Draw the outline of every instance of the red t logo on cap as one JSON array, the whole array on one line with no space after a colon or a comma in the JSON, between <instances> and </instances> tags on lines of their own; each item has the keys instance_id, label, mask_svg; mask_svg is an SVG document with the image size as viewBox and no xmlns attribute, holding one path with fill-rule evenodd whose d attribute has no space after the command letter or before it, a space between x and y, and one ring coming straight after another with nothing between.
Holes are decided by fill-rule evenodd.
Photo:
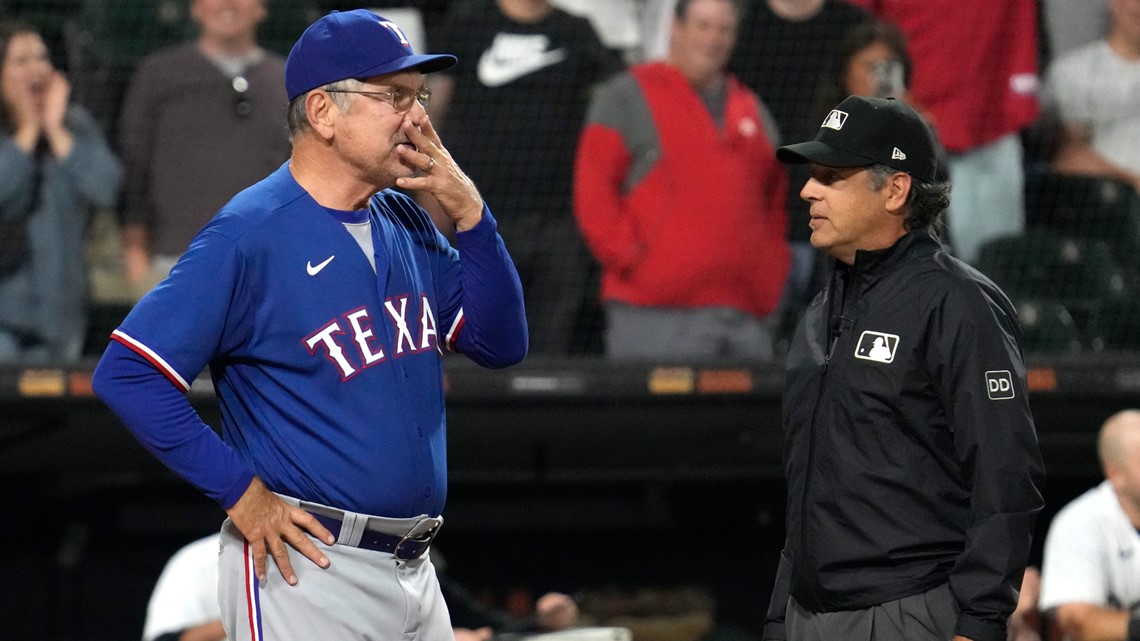
<instances>
[{"instance_id":1,"label":"red t logo on cap","mask_svg":"<svg viewBox=\"0 0 1140 641\"><path fill-rule=\"evenodd\" d=\"M410 47L409 41L404 33L399 26L392 22L388 21L381 21L382 25L395 33L404 47Z\"/></svg>"}]
</instances>

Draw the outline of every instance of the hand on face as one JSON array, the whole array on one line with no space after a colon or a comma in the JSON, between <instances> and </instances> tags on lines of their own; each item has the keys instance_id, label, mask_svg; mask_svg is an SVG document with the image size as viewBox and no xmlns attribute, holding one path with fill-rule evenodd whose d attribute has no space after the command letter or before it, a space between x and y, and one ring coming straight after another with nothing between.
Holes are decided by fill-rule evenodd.
<instances>
[{"instance_id":1,"label":"hand on face","mask_svg":"<svg viewBox=\"0 0 1140 641\"><path fill-rule=\"evenodd\" d=\"M48 78L43 93L41 112L41 121L45 130L54 131L62 128L70 94L70 84L64 75L59 70L53 70Z\"/></svg>"},{"instance_id":2,"label":"hand on face","mask_svg":"<svg viewBox=\"0 0 1140 641\"><path fill-rule=\"evenodd\" d=\"M3 97L18 137L23 136L34 142L43 127L44 100L53 72L47 49L38 35L34 33L17 33L8 43L1 71Z\"/></svg>"},{"instance_id":3,"label":"hand on face","mask_svg":"<svg viewBox=\"0 0 1140 641\"><path fill-rule=\"evenodd\" d=\"M457 231L465 231L475 226L482 219L483 200L473 182L458 166L443 145L427 114L421 111L418 115L409 115L402 125L404 133L415 148L404 145L398 147L397 152L405 165L418 169L419 176L398 178L396 184L402 188L428 192L437 200L450 219L455 222Z\"/></svg>"},{"instance_id":4,"label":"hand on face","mask_svg":"<svg viewBox=\"0 0 1140 641\"><path fill-rule=\"evenodd\" d=\"M36 85L24 78L5 76L3 84L3 97L11 118L13 129L17 131L32 128L39 130L42 126L42 104L41 91L36 89Z\"/></svg>"}]
</instances>

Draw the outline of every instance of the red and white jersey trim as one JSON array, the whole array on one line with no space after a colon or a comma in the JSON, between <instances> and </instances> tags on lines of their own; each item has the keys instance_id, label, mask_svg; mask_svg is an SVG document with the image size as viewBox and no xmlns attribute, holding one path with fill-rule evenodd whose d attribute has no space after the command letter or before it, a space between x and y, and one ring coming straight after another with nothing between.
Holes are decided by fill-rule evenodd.
<instances>
[{"instance_id":1,"label":"red and white jersey trim","mask_svg":"<svg viewBox=\"0 0 1140 641\"><path fill-rule=\"evenodd\" d=\"M446 336L446 341L448 349L454 353L456 350L456 343L459 333L465 322L464 312L461 307Z\"/></svg>"},{"instance_id":2,"label":"red and white jersey trim","mask_svg":"<svg viewBox=\"0 0 1140 641\"><path fill-rule=\"evenodd\" d=\"M126 334L117 328L112 333L112 338L124 345L150 362L184 393L188 392L190 384L160 356L144 344Z\"/></svg>"}]
</instances>

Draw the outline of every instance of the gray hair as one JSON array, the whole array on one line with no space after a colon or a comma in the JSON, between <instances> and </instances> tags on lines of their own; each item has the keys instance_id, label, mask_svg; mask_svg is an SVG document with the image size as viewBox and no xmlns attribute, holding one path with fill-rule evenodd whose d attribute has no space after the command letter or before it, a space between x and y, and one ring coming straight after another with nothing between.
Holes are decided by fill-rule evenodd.
<instances>
[{"instance_id":1,"label":"gray hair","mask_svg":"<svg viewBox=\"0 0 1140 641\"><path fill-rule=\"evenodd\" d=\"M908 213L904 223L907 230L927 229L936 235L941 235L944 222L941 216L950 205L951 184L946 181L923 182L912 176L911 186L907 198ZM877 191L883 188L890 177L897 173L905 173L881 163L869 166L871 185L873 190Z\"/></svg>"},{"instance_id":2,"label":"gray hair","mask_svg":"<svg viewBox=\"0 0 1140 641\"><path fill-rule=\"evenodd\" d=\"M292 99L288 105L287 124L288 136L291 143L295 141L297 136L310 130L305 105L306 98L309 92L305 92ZM349 78L324 85L318 89L329 91L353 91L358 90L364 85L360 80ZM348 109L355 95L351 93L329 93L330 99L340 110L344 111Z\"/></svg>"}]
</instances>

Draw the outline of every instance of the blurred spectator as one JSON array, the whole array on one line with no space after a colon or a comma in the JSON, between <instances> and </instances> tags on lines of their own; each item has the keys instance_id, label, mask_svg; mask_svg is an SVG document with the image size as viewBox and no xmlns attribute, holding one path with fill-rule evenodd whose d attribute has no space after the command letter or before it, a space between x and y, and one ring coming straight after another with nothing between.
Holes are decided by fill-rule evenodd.
<instances>
[{"instance_id":1,"label":"blurred spectator","mask_svg":"<svg viewBox=\"0 0 1140 641\"><path fill-rule=\"evenodd\" d=\"M642 35L642 61L653 61L665 59L668 54L671 28L675 7L677 0L642 0L640 8L640 27Z\"/></svg>"},{"instance_id":2,"label":"blurred spectator","mask_svg":"<svg viewBox=\"0 0 1140 641\"><path fill-rule=\"evenodd\" d=\"M1114 414L1102 426L1098 439L1098 456L1106 480L1068 504L1054 517L1045 542L1042 575L1040 609L1054 618L1062 633L1073 641L1133 641L1140 638L1140 473L1140 410L1131 409Z\"/></svg>"},{"instance_id":3,"label":"blurred spectator","mask_svg":"<svg viewBox=\"0 0 1140 641\"><path fill-rule=\"evenodd\" d=\"M1041 9L1044 14L1044 27L1047 32L1047 40L1050 54L1054 59L1071 51L1103 38L1108 29L1108 0L1042 0Z\"/></svg>"},{"instance_id":4,"label":"blurred spectator","mask_svg":"<svg viewBox=\"0 0 1140 641\"><path fill-rule=\"evenodd\" d=\"M70 84L63 74L52 66L46 46L32 25L14 21L0 24L0 204L0 362L29 361L75 361L82 353L86 322L86 276L82 241L91 208L114 206L123 172L91 116L80 106L69 104Z\"/></svg>"},{"instance_id":5,"label":"blurred spectator","mask_svg":"<svg viewBox=\"0 0 1140 641\"><path fill-rule=\"evenodd\" d=\"M552 0L553 5L570 13L588 18L603 45L630 63L641 61L643 40L639 20L639 6L649 0Z\"/></svg>"},{"instance_id":6,"label":"blurred spectator","mask_svg":"<svg viewBox=\"0 0 1140 641\"><path fill-rule=\"evenodd\" d=\"M576 625L578 621L578 606L570 596L555 592L546 593L535 602L532 597L525 598L522 604L531 614L520 617L482 604L461 585L446 574L445 567L438 565L438 556L433 553L433 561L437 566L437 574L442 592L447 603L457 641L487 641L498 635L555 632L567 629Z\"/></svg>"},{"instance_id":7,"label":"blurred spectator","mask_svg":"<svg viewBox=\"0 0 1140 641\"><path fill-rule=\"evenodd\" d=\"M1125 180L1140 190L1140 0L1109 0L1111 28L1107 37L1057 59L1048 70L1046 92L1050 106L1061 122L1061 142L1053 160L1053 169L1063 173L1102 175Z\"/></svg>"},{"instance_id":8,"label":"blurred spectator","mask_svg":"<svg viewBox=\"0 0 1140 641\"><path fill-rule=\"evenodd\" d=\"M870 20L868 13L841 0L762 0L750 3L741 21L739 41L730 59L729 68L750 88L762 98L778 125L780 136L772 141L777 146L781 140L807 140L814 135L827 112L847 94L827 104L820 114L816 93L835 64L844 35L854 26ZM810 301L819 287L812 285L819 253L810 245L809 204L799 196L799 188L789 189L784 207L787 217L787 235L793 255L784 305L788 313L794 315ZM806 166L794 165L787 167L790 185L803 185L809 180Z\"/></svg>"},{"instance_id":9,"label":"blurred spectator","mask_svg":"<svg viewBox=\"0 0 1140 641\"><path fill-rule=\"evenodd\" d=\"M1016 607L1010 618L1008 629L1008 641L1042 641L1041 630L1042 625L1039 607L1039 603L1041 576L1037 568L1029 566L1024 573Z\"/></svg>"},{"instance_id":10,"label":"blurred spectator","mask_svg":"<svg viewBox=\"0 0 1140 641\"><path fill-rule=\"evenodd\" d=\"M231 196L274 170L289 157L290 147L282 125L286 110L283 58L257 46L256 26L267 17L266 0L191 0L191 15L201 29L197 40L158 51L145 58L133 78L121 112L119 127L120 145L128 172L125 205L123 238L126 278L136 295L141 295L165 276L197 232Z\"/></svg>"},{"instance_id":11,"label":"blurred spectator","mask_svg":"<svg viewBox=\"0 0 1140 641\"><path fill-rule=\"evenodd\" d=\"M909 92L913 71L913 63L908 53L906 37L896 25L876 20L870 20L851 27L841 39L833 66L820 86L814 112L821 123L832 107L850 95L899 99L909 104L913 103ZM945 151L939 145L936 149L938 156L936 181L949 181ZM929 114L921 113L930 125ZM922 106L911 104L918 109Z\"/></svg>"},{"instance_id":12,"label":"blurred spectator","mask_svg":"<svg viewBox=\"0 0 1140 641\"><path fill-rule=\"evenodd\" d=\"M621 67L620 60L601 44L589 21L552 6L547 0L466 0L450 10L434 47L455 53L459 63L433 80L433 120L441 121L454 159L467 170L485 199L495 207L499 230L519 270L525 293L532 354L566 354L574 344L577 319L586 300L591 263L574 224L570 200L574 152L591 87Z\"/></svg>"},{"instance_id":13,"label":"blurred spectator","mask_svg":"<svg viewBox=\"0 0 1140 641\"><path fill-rule=\"evenodd\" d=\"M222 624L218 595L218 562L220 535L216 533L191 542L177 551L166 564L154 588L148 603L142 641L221 641L227 637Z\"/></svg>"},{"instance_id":14,"label":"blurred spectator","mask_svg":"<svg viewBox=\"0 0 1140 641\"><path fill-rule=\"evenodd\" d=\"M951 244L957 256L967 262L976 261L981 244L1000 236L1020 233L1025 226L1023 152L1019 131L1037 119L1037 0L927 0L923 2L899 2L892 0L848 0L899 26L908 38L914 73L910 94L913 105L931 121L947 151L954 195L947 216Z\"/></svg>"},{"instance_id":15,"label":"blurred spectator","mask_svg":"<svg viewBox=\"0 0 1140 641\"><path fill-rule=\"evenodd\" d=\"M595 95L579 145L575 171L575 211L579 224L603 271L601 295L606 305L606 354L612 358L772 358L771 316L779 303L788 266L784 208L787 178L775 158L769 121L757 96L723 70L735 41L739 8L730 0L679 0L676 7L668 59L640 65L606 83Z\"/></svg>"},{"instance_id":16,"label":"blurred spectator","mask_svg":"<svg viewBox=\"0 0 1140 641\"><path fill-rule=\"evenodd\" d=\"M857 25L848 30L840 42L833 65L821 83L813 112L821 122L832 107L849 95L890 98L908 101L908 89L913 71L913 64L907 51L905 35L893 24L872 20Z\"/></svg>"},{"instance_id":17,"label":"blurred spectator","mask_svg":"<svg viewBox=\"0 0 1140 641\"><path fill-rule=\"evenodd\" d=\"M222 641L227 637L222 624L217 586L220 534L212 534L185 545L172 556L162 571L149 600L143 634L143 641ZM550 632L562 630L577 625L578 609L573 599L566 595L552 592L544 595L535 603L533 616L518 619L498 610L483 606L461 585L445 574L446 565L440 555L433 551L432 556L437 569L441 590L448 605L457 641L488 641L495 633L512 632Z\"/></svg>"}]
</instances>

